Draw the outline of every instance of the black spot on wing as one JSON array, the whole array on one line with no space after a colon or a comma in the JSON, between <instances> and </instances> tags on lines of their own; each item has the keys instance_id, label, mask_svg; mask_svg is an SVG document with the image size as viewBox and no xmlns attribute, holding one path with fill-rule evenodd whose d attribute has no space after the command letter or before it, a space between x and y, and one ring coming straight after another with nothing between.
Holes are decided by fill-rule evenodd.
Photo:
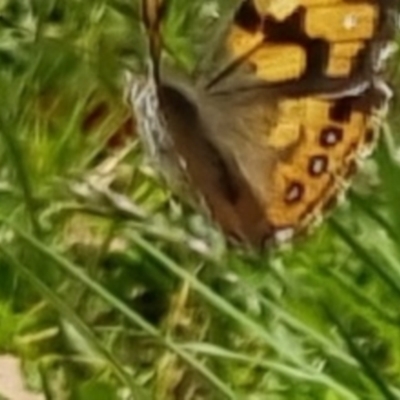
<instances>
[{"instance_id":1,"label":"black spot on wing","mask_svg":"<svg viewBox=\"0 0 400 400\"><path fill-rule=\"evenodd\" d=\"M342 141L344 133L342 128L340 128L336 126L328 126L321 130L320 139L319 139L321 147L330 147L334 146L340 142Z\"/></svg>"},{"instance_id":2,"label":"black spot on wing","mask_svg":"<svg viewBox=\"0 0 400 400\"><path fill-rule=\"evenodd\" d=\"M331 107L329 113L330 118L334 121L339 122L341 123L350 121L351 114L352 114L354 99L353 97L345 97L335 101L333 105Z\"/></svg>"},{"instance_id":3,"label":"black spot on wing","mask_svg":"<svg viewBox=\"0 0 400 400\"><path fill-rule=\"evenodd\" d=\"M305 190L303 184L299 183L301 182L294 181L289 184L286 190L285 197L285 202L289 204L293 204L298 202L302 199Z\"/></svg>"},{"instance_id":4,"label":"black spot on wing","mask_svg":"<svg viewBox=\"0 0 400 400\"><path fill-rule=\"evenodd\" d=\"M316 177L323 175L328 169L328 163L329 165L328 158L324 155L317 155L310 158L308 167L308 171L311 176Z\"/></svg>"},{"instance_id":5,"label":"black spot on wing","mask_svg":"<svg viewBox=\"0 0 400 400\"><path fill-rule=\"evenodd\" d=\"M251 0L247 0L242 3L236 13L235 12L234 23L235 23L242 28L248 31L253 32L260 28L261 24L262 24L262 20L260 16L254 6Z\"/></svg>"}]
</instances>

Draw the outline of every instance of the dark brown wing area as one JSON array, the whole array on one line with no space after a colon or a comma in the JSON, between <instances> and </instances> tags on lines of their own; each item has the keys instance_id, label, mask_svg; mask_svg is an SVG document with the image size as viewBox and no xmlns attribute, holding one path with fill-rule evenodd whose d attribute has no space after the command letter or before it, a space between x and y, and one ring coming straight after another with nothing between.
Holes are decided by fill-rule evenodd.
<instances>
[{"instance_id":1,"label":"dark brown wing area","mask_svg":"<svg viewBox=\"0 0 400 400\"><path fill-rule=\"evenodd\" d=\"M242 143L240 138L232 138L235 124L233 115L238 109L234 104L226 105L219 103L213 103L211 99L209 105L202 102L206 99L193 98L182 86L163 82L159 88L159 92L162 112L169 134L173 141L175 153L184 171L193 196L206 206L213 219L218 223L226 234L237 241L250 243L257 247L261 247L264 238L272 234L269 224L265 217L265 211L262 203L256 195L249 180L240 169L235 154L235 149L223 139L228 136L240 147ZM254 152L247 152L247 156L254 156ZM222 137L222 141L218 140L217 136ZM230 115L230 121L225 120ZM245 110L240 107L240 112Z\"/></svg>"}]
</instances>

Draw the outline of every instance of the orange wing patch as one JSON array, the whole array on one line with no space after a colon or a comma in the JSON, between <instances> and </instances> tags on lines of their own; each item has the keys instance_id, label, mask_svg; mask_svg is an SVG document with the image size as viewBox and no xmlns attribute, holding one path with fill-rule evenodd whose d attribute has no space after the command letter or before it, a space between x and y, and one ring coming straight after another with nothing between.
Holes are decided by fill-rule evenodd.
<instances>
[{"instance_id":1,"label":"orange wing patch","mask_svg":"<svg viewBox=\"0 0 400 400\"><path fill-rule=\"evenodd\" d=\"M336 43L330 44L330 55L329 60L327 64L326 71L326 75L332 77L338 77L347 76L351 73L351 69L353 64L356 57L365 47L365 43L358 41L349 41L351 42Z\"/></svg>"},{"instance_id":2,"label":"orange wing patch","mask_svg":"<svg viewBox=\"0 0 400 400\"><path fill-rule=\"evenodd\" d=\"M366 2L363 4L347 4L339 3L324 7L310 7L306 12L304 20L304 29L307 35L312 38L319 38L334 42L369 39L374 35L379 13L378 7Z\"/></svg>"}]
</instances>

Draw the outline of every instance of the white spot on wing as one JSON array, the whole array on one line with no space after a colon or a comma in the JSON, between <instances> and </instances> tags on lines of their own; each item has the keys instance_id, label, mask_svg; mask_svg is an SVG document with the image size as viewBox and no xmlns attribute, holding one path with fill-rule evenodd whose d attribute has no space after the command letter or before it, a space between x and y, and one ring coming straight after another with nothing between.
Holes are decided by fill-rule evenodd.
<instances>
[{"instance_id":1,"label":"white spot on wing","mask_svg":"<svg viewBox=\"0 0 400 400\"><path fill-rule=\"evenodd\" d=\"M330 131L326 133L324 137L324 141L329 145L333 145L339 142L339 139L337 133L334 131Z\"/></svg>"},{"instance_id":2,"label":"white spot on wing","mask_svg":"<svg viewBox=\"0 0 400 400\"><path fill-rule=\"evenodd\" d=\"M319 157L312 160L311 170L314 175L319 175L323 173L325 171L326 167L326 160L323 158Z\"/></svg>"},{"instance_id":3,"label":"white spot on wing","mask_svg":"<svg viewBox=\"0 0 400 400\"><path fill-rule=\"evenodd\" d=\"M352 14L347 14L349 15L346 15L343 21L343 25L346 30L352 30L356 28L358 24L358 19L356 15Z\"/></svg>"}]
</instances>

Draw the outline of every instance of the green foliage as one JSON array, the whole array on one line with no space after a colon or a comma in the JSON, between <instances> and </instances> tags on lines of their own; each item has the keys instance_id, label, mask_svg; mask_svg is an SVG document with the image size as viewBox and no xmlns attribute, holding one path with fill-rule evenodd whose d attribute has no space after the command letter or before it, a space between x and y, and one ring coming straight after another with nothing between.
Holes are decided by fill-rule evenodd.
<instances>
[{"instance_id":1,"label":"green foliage","mask_svg":"<svg viewBox=\"0 0 400 400\"><path fill-rule=\"evenodd\" d=\"M311 236L297 241L292 248L275 250L261 256L227 248L222 237L199 216L179 204L161 187L143 160L139 146L125 129L129 113L122 100L123 68L140 69L145 58L145 40L139 24L139 1L121 0L64 1L60 0L5 0L0 3L0 331L0 351L16 353L22 359L29 383L45 392L48 399L204 399L289 400L400 399L400 240L398 131L400 127L399 103L396 97L375 158L368 162L365 174L360 177L348 201ZM174 0L165 28L166 46L182 65L192 70L205 39L213 34L218 14L227 15L232 3ZM392 66L394 87L400 82L397 55Z\"/></svg>"}]
</instances>

